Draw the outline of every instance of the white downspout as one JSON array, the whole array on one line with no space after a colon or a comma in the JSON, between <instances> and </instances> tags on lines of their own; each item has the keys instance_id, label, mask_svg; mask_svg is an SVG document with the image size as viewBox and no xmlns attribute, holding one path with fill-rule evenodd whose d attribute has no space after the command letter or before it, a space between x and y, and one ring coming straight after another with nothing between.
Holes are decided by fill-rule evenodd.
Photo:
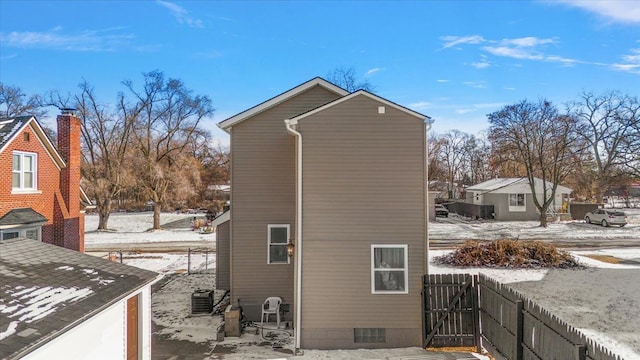
<instances>
[{"instance_id":1,"label":"white downspout","mask_svg":"<svg viewBox=\"0 0 640 360\"><path fill-rule=\"evenodd\" d=\"M298 124L296 120L284 119L285 125L288 132L296 137L296 187L297 191L296 198L296 234L297 242L295 246L296 254L297 273L296 284L296 292L295 296L296 300L295 313L296 322L295 329L295 349L300 349L301 319L301 302L302 256L302 170L302 135L292 127Z\"/></svg>"},{"instance_id":2,"label":"white downspout","mask_svg":"<svg viewBox=\"0 0 640 360\"><path fill-rule=\"evenodd\" d=\"M424 120L425 128L425 156L426 164L425 169L426 191L426 221L425 242L426 244L424 264L425 268L425 273L428 274L429 272L428 260L429 252L430 243L429 233L430 211L430 205L429 182L429 162L430 164L429 155L429 136L428 134L431 127L435 120L426 116Z\"/></svg>"}]
</instances>

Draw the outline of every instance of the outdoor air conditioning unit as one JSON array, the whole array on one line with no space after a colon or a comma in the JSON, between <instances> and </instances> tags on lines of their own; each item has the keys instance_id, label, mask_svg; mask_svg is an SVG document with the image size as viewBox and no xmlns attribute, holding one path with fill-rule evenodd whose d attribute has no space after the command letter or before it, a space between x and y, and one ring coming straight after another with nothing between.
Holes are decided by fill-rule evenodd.
<instances>
[{"instance_id":1,"label":"outdoor air conditioning unit","mask_svg":"<svg viewBox=\"0 0 640 360\"><path fill-rule=\"evenodd\" d=\"M191 313L196 314L211 313L213 310L213 291L204 289L197 289L192 293L191 300Z\"/></svg>"}]
</instances>

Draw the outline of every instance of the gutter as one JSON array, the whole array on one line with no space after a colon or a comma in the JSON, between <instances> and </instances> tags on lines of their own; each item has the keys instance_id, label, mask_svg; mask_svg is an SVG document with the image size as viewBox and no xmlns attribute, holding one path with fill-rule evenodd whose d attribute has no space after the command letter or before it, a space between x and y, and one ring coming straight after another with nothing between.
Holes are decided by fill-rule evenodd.
<instances>
[{"instance_id":1,"label":"gutter","mask_svg":"<svg viewBox=\"0 0 640 360\"><path fill-rule=\"evenodd\" d=\"M296 291L295 298L296 302L294 315L296 320L295 329L295 349L300 349L301 317L301 298L302 260L302 172L302 134L294 129L298 124L297 120L284 119L287 131L292 135L296 137L296 220L296 237L297 243L295 247L296 253Z\"/></svg>"},{"instance_id":2,"label":"gutter","mask_svg":"<svg viewBox=\"0 0 640 360\"><path fill-rule=\"evenodd\" d=\"M429 262L428 258L429 254L429 244L430 240L429 236L430 208L429 181L429 145L428 141L429 137L429 131L431 127L435 120L427 116L424 120L425 128L425 162L426 160L425 169L425 184L426 190L425 203L425 211L426 221L424 222L426 227L425 235L424 268L424 273L429 274Z\"/></svg>"}]
</instances>

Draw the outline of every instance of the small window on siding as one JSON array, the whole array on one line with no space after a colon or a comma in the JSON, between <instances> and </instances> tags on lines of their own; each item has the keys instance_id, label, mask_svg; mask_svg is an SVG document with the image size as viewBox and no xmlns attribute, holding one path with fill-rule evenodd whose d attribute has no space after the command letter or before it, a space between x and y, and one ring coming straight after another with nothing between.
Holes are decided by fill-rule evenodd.
<instances>
[{"instance_id":1,"label":"small window on siding","mask_svg":"<svg viewBox=\"0 0 640 360\"><path fill-rule=\"evenodd\" d=\"M30 134L27 132L25 132L24 135L24 140L25 142L29 142L30 140Z\"/></svg>"},{"instance_id":2,"label":"small window on siding","mask_svg":"<svg viewBox=\"0 0 640 360\"><path fill-rule=\"evenodd\" d=\"M287 253L287 246L290 236L290 224L268 224L268 249L267 253L268 257L268 264L288 264L290 260Z\"/></svg>"},{"instance_id":3,"label":"small window on siding","mask_svg":"<svg viewBox=\"0 0 640 360\"><path fill-rule=\"evenodd\" d=\"M386 343L386 328L354 328L354 343Z\"/></svg>"},{"instance_id":4,"label":"small window on siding","mask_svg":"<svg viewBox=\"0 0 640 360\"><path fill-rule=\"evenodd\" d=\"M408 245L371 245L371 288L373 294L408 294Z\"/></svg>"},{"instance_id":5,"label":"small window on siding","mask_svg":"<svg viewBox=\"0 0 640 360\"><path fill-rule=\"evenodd\" d=\"M509 211L514 212L522 212L526 211L525 193L519 193L517 194L509 194Z\"/></svg>"}]
</instances>

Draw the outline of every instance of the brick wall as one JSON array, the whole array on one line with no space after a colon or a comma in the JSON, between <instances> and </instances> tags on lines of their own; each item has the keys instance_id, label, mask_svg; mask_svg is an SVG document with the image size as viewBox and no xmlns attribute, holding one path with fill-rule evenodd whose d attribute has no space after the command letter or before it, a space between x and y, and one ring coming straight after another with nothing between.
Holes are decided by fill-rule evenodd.
<instances>
[{"instance_id":1,"label":"brick wall","mask_svg":"<svg viewBox=\"0 0 640 360\"><path fill-rule=\"evenodd\" d=\"M79 181L80 177L80 122L76 118L70 130L62 134L72 141L67 140L67 149L74 149L75 154L70 156L71 162L74 166L69 168L70 174L65 174L64 170L57 167L56 163L47 150L34 129L35 124L31 123L15 136L0 155L0 218L11 210L18 208L31 208L48 219L47 224L42 227L42 241L80 251L84 250L84 220L80 213ZM13 151L23 151L37 154L37 192L24 194L12 194L12 157ZM65 201L65 192L70 194ZM28 140L23 133L29 133ZM67 188L63 193L62 188Z\"/></svg>"}]
</instances>

